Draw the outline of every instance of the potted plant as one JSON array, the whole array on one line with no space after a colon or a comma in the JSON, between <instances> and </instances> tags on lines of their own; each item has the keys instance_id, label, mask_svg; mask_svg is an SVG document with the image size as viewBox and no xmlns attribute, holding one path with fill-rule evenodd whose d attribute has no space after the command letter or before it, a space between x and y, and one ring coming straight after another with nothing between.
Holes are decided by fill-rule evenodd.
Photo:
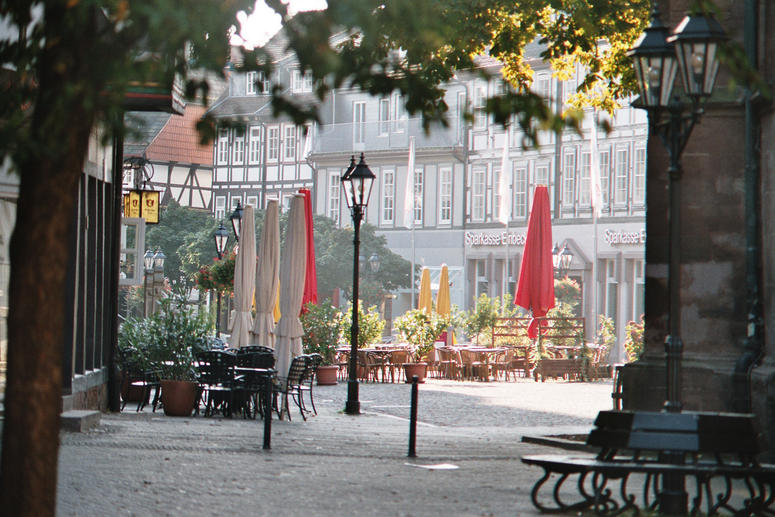
<instances>
[{"instance_id":1,"label":"potted plant","mask_svg":"<svg viewBox=\"0 0 775 517\"><path fill-rule=\"evenodd\" d=\"M341 313L328 299L318 304L307 303L300 319L305 332L302 338L304 353L308 354L317 353L321 355L322 361L316 372L317 381L318 385L337 385L337 375L339 367L336 363L336 356L341 336Z\"/></svg>"},{"instance_id":2,"label":"potted plant","mask_svg":"<svg viewBox=\"0 0 775 517\"><path fill-rule=\"evenodd\" d=\"M394 327L398 332L401 340L407 342L411 346L413 361L404 365L406 379L409 383L413 375L417 375L420 382L424 382L427 365L427 356L432 352L435 342L444 330L450 326L450 317L433 313L429 314L419 309L412 309L394 320Z\"/></svg>"},{"instance_id":3,"label":"potted plant","mask_svg":"<svg viewBox=\"0 0 775 517\"><path fill-rule=\"evenodd\" d=\"M160 372L161 382L161 399L165 414L173 416L188 416L193 412L197 389L195 362L196 354L208 348L208 337L212 324L205 314L196 314L191 308L187 307L184 300L177 298L168 298L163 300L159 311L147 318L140 324L133 322L129 325L122 326L122 335L119 340L126 343L133 342L135 349L142 350L146 369L156 370Z\"/></svg>"},{"instance_id":4,"label":"potted plant","mask_svg":"<svg viewBox=\"0 0 775 517\"><path fill-rule=\"evenodd\" d=\"M371 306L365 311L363 300L360 300L358 307L358 331L357 342L358 348L365 348L374 343L378 342L381 338L385 323L375 306ZM340 334L348 349L351 349L352 307L351 301L343 312L340 324ZM366 377L366 372L360 370L359 365L358 377Z\"/></svg>"},{"instance_id":5,"label":"potted plant","mask_svg":"<svg viewBox=\"0 0 775 517\"><path fill-rule=\"evenodd\" d=\"M120 391L122 402L141 402L143 398L147 398L149 394L142 386L133 386L132 384L143 380L144 372L149 371L149 362L144 337L147 332L145 319L129 318L121 324L118 336L118 365L121 380Z\"/></svg>"}]
</instances>

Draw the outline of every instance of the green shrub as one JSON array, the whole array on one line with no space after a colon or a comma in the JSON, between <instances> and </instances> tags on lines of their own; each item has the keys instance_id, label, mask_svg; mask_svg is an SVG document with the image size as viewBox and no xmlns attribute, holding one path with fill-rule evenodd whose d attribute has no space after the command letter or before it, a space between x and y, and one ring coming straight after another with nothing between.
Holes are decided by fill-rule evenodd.
<instances>
[{"instance_id":1,"label":"green shrub","mask_svg":"<svg viewBox=\"0 0 775 517\"><path fill-rule=\"evenodd\" d=\"M181 298L167 298L162 300L160 310L156 313L144 319L130 318L123 323L119 331L119 357L122 368L128 368L131 364L145 370L161 370L163 379L178 380L195 380L195 357L198 352L209 349L212 323L206 314L196 314Z\"/></svg>"},{"instance_id":2,"label":"green shrub","mask_svg":"<svg viewBox=\"0 0 775 517\"><path fill-rule=\"evenodd\" d=\"M644 326L643 315L640 315L640 322L630 321L626 327L626 336L624 346L626 353L628 362L639 360L643 352L644 343L643 334Z\"/></svg>"},{"instance_id":3,"label":"green shrub","mask_svg":"<svg viewBox=\"0 0 775 517\"><path fill-rule=\"evenodd\" d=\"M364 313L363 302L358 303L358 348L364 348L371 344L378 342L381 338L385 323L375 306L371 306ZM342 314L340 325L340 330L342 338L346 341L347 345L351 347L352 307L352 303L348 303L348 307Z\"/></svg>"},{"instance_id":4,"label":"green shrub","mask_svg":"<svg viewBox=\"0 0 775 517\"><path fill-rule=\"evenodd\" d=\"M393 323L394 328L399 332L400 339L409 343L412 347L415 360L419 360L430 352L441 333L449 327L451 319L449 316L442 316L434 312L429 314L419 309L412 309L395 319Z\"/></svg>"},{"instance_id":5,"label":"green shrub","mask_svg":"<svg viewBox=\"0 0 775 517\"><path fill-rule=\"evenodd\" d=\"M302 339L305 354L319 353L323 358L323 364L330 365L334 363L336 355L336 350L342 340L342 326L341 321L343 317L342 313L327 300L317 304L308 303L305 307L306 311L299 317L305 332Z\"/></svg>"}]
</instances>

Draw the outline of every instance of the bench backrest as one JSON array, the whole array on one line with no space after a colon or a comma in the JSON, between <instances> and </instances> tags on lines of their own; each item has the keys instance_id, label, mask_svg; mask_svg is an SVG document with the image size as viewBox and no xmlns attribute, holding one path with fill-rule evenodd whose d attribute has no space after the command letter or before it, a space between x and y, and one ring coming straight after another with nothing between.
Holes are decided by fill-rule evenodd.
<instances>
[{"instance_id":1,"label":"bench backrest","mask_svg":"<svg viewBox=\"0 0 775 517\"><path fill-rule=\"evenodd\" d=\"M538 340L560 345L581 345L585 338L585 318L551 318L545 317L539 319L541 323L541 332ZM495 318L492 329L492 345L501 344L508 344L512 345L519 344L529 341L527 333L532 318Z\"/></svg>"},{"instance_id":2,"label":"bench backrest","mask_svg":"<svg viewBox=\"0 0 775 517\"><path fill-rule=\"evenodd\" d=\"M663 412L601 411L595 422L595 427L588 436L587 444L603 448L600 455L610 455L612 451L629 450L640 452L656 452L667 451L684 453L721 455L733 454L750 461L760 450L754 414L706 413L691 412L673 413Z\"/></svg>"}]
</instances>

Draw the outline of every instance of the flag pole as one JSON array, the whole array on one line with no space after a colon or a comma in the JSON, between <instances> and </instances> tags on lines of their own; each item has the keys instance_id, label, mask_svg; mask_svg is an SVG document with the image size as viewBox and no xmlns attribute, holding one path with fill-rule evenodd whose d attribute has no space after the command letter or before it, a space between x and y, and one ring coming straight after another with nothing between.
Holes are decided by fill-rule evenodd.
<instances>
[{"instance_id":1,"label":"flag pole","mask_svg":"<svg viewBox=\"0 0 775 517\"><path fill-rule=\"evenodd\" d=\"M416 308L415 291L415 264L416 260L415 239L415 227L414 214L416 202L416 195L414 182L415 156L415 141L414 136L409 136L409 150L405 191L404 196L404 226L411 229L411 244L412 248L411 269L411 292L410 309Z\"/></svg>"},{"instance_id":2,"label":"flag pole","mask_svg":"<svg viewBox=\"0 0 775 517\"><path fill-rule=\"evenodd\" d=\"M597 136L597 123L598 119L596 109L593 108L592 116L590 150L590 189L592 210L593 228L593 253L592 276L592 311L595 341L597 342L598 338L599 325L598 306L598 292L599 288L598 275L598 215L602 208L602 196L600 180L599 155ZM617 359L619 354L617 349L616 353Z\"/></svg>"}]
</instances>

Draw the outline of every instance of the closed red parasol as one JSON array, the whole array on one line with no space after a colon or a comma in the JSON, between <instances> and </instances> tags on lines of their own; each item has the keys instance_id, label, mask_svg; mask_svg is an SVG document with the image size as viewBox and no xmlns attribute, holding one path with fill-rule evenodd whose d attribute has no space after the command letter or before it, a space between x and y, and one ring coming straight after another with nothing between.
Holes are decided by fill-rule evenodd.
<instances>
[{"instance_id":1,"label":"closed red parasol","mask_svg":"<svg viewBox=\"0 0 775 517\"><path fill-rule=\"evenodd\" d=\"M306 274L302 302L302 312L304 312L306 303L317 304L317 280L315 262L315 256L312 207L311 200L311 193L309 189L300 189L298 192L304 195L307 258L306 265Z\"/></svg>"},{"instance_id":2,"label":"closed red parasol","mask_svg":"<svg viewBox=\"0 0 775 517\"><path fill-rule=\"evenodd\" d=\"M539 322L536 318L544 317L548 311L555 305L553 264L551 251L552 247L552 240L551 217L547 187L539 184L535 189L533 205L530 214L526 239L515 300L515 304L531 311L533 318L528 329L529 338L536 338L538 334L538 328Z\"/></svg>"}]
</instances>

